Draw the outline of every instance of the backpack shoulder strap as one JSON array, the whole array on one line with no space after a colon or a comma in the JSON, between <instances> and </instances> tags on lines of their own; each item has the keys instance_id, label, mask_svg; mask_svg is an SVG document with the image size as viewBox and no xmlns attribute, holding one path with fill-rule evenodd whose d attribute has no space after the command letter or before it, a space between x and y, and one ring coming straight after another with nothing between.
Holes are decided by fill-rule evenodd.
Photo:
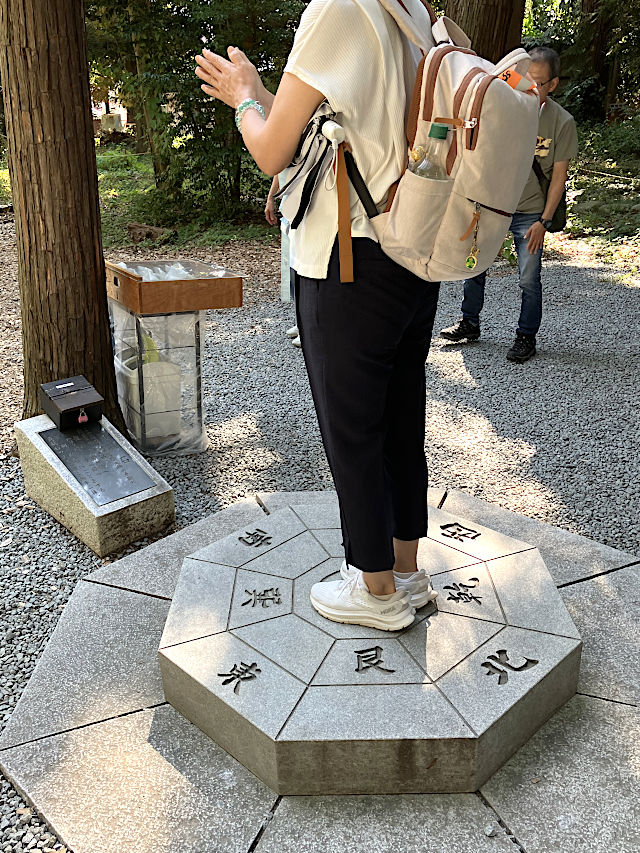
<instances>
[{"instance_id":1,"label":"backpack shoulder strap","mask_svg":"<svg viewBox=\"0 0 640 853\"><path fill-rule=\"evenodd\" d=\"M537 159L534 157L532 168L541 186L545 184L547 180L539 163Z\"/></svg>"},{"instance_id":2,"label":"backpack shoulder strap","mask_svg":"<svg viewBox=\"0 0 640 853\"><path fill-rule=\"evenodd\" d=\"M384 9L393 17L401 31L412 43L426 53L433 47L434 43L431 28L437 19L434 11L426 0L378 0Z\"/></svg>"},{"instance_id":3,"label":"backpack shoulder strap","mask_svg":"<svg viewBox=\"0 0 640 853\"><path fill-rule=\"evenodd\" d=\"M446 16L442 16L437 19L432 28L432 32L436 43L451 41L456 46L468 49L471 47L471 41L468 37L458 25Z\"/></svg>"}]
</instances>

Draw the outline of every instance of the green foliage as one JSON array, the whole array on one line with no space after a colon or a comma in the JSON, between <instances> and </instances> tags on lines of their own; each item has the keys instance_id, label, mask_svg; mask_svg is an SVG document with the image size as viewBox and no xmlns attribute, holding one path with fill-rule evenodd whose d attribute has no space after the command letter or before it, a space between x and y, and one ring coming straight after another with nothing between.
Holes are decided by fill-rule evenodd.
<instances>
[{"instance_id":1,"label":"green foliage","mask_svg":"<svg viewBox=\"0 0 640 853\"><path fill-rule=\"evenodd\" d=\"M640 115L636 115L621 122L591 126L587 125L580 128L580 149L583 155L595 159L609 161L613 159L625 169L625 163L632 173L640 173Z\"/></svg>"},{"instance_id":2,"label":"green foliage","mask_svg":"<svg viewBox=\"0 0 640 853\"><path fill-rule=\"evenodd\" d=\"M194 73L196 55L205 46L225 56L228 44L238 45L258 67L266 86L274 91L283 69L304 4L298 0L229 0L192 0L188 3L154 0L102 0L87 6L90 56L97 86L106 80L131 109L144 129L152 156L156 185L164 201L148 211L156 213L154 224L164 224L159 220L186 214L201 224L233 219L256 208L256 199L267 195L270 180L260 174L244 151L230 108L205 96Z\"/></svg>"},{"instance_id":3,"label":"green foliage","mask_svg":"<svg viewBox=\"0 0 640 853\"><path fill-rule=\"evenodd\" d=\"M557 94L557 100L572 113L578 122L600 122L609 114L616 118L636 114L640 107L640 0L597 0L588 4L585 0L527 0L523 32L523 44L529 49L537 44L552 47L560 54L562 61L561 86Z\"/></svg>"},{"instance_id":4,"label":"green foliage","mask_svg":"<svg viewBox=\"0 0 640 853\"><path fill-rule=\"evenodd\" d=\"M4 159L0 165L0 204L11 204L12 201L9 172L6 161Z\"/></svg>"},{"instance_id":5,"label":"green foliage","mask_svg":"<svg viewBox=\"0 0 640 853\"><path fill-rule=\"evenodd\" d=\"M153 166L149 155L136 155L126 151L109 149L103 152L98 149L96 157L97 163L103 237L103 241L106 247L122 244L128 240L126 226L130 221L147 222L155 220L155 207L159 205L153 175Z\"/></svg>"},{"instance_id":6,"label":"green foliage","mask_svg":"<svg viewBox=\"0 0 640 853\"><path fill-rule=\"evenodd\" d=\"M191 245L215 245L232 240L245 239L273 239L274 229L267 227L262 214L253 216L246 214L238 222L208 221L194 210L169 202L163 189L156 186L151 154L137 155L124 148L110 148L104 151L98 148L97 159L103 240L105 249L131 245L126 226L131 222L141 222L163 226L172 229L167 241L176 246ZM3 174L0 170L0 195Z\"/></svg>"},{"instance_id":7,"label":"green foliage","mask_svg":"<svg viewBox=\"0 0 640 853\"><path fill-rule=\"evenodd\" d=\"M637 142L640 131L640 115L619 124L606 124L580 128L580 160L573 174L569 209L570 233L576 236L593 236L613 242L632 238L640 241L640 150Z\"/></svg>"},{"instance_id":8,"label":"green foliage","mask_svg":"<svg viewBox=\"0 0 640 853\"><path fill-rule=\"evenodd\" d=\"M513 267L517 266L518 260L517 254L515 248L514 237L510 234L508 234L498 255L508 261L509 265Z\"/></svg>"}]
</instances>

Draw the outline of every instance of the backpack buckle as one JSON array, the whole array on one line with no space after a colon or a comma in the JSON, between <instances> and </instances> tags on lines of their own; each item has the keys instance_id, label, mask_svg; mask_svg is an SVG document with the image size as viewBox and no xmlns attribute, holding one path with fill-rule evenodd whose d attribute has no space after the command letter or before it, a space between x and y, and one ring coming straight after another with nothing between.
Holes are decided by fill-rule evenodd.
<instances>
[{"instance_id":1,"label":"backpack buckle","mask_svg":"<svg viewBox=\"0 0 640 853\"><path fill-rule=\"evenodd\" d=\"M464 128L467 129L471 129L476 127L478 122L477 118L471 118L473 119L465 120L464 123Z\"/></svg>"}]
</instances>

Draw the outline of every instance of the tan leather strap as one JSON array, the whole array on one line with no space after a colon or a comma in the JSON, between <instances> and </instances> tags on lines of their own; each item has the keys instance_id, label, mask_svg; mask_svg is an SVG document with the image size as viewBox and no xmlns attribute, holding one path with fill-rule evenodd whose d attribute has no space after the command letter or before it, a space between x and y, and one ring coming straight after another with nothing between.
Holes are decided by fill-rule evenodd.
<instances>
[{"instance_id":1,"label":"tan leather strap","mask_svg":"<svg viewBox=\"0 0 640 853\"><path fill-rule=\"evenodd\" d=\"M349 190L349 182L344 154L346 143L340 143L338 150L336 183L337 181L338 207L338 239L339 247L340 279L341 283L350 283L354 282L352 241L351 232L351 220Z\"/></svg>"},{"instance_id":2,"label":"tan leather strap","mask_svg":"<svg viewBox=\"0 0 640 853\"><path fill-rule=\"evenodd\" d=\"M480 214L477 210L473 216L470 224L467 230L459 239L464 242L470 237L474 230L476 225L480 218Z\"/></svg>"},{"instance_id":3,"label":"tan leather strap","mask_svg":"<svg viewBox=\"0 0 640 853\"><path fill-rule=\"evenodd\" d=\"M459 115L466 92L476 76L485 72L481 67L473 67L465 76L461 82L454 97L453 106L454 117ZM450 175L457 156L457 134L453 133L452 139L447 157L446 164L447 175Z\"/></svg>"},{"instance_id":4,"label":"tan leather strap","mask_svg":"<svg viewBox=\"0 0 640 853\"><path fill-rule=\"evenodd\" d=\"M434 123L446 124L456 128L464 128L464 120L458 117L434 117Z\"/></svg>"},{"instance_id":5,"label":"tan leather strap","mask_svg":"<svg viewBox=\"0 0 640 853\"><path fill-rule=\"evenodd\" d=\"M424 121L431 121L434 104L434 99L437 76L443 61L447 55L453 52L457 52L475 56L476 55L474 51L452 45L446 45L437 49L436 53L432 57L427 74L427 78L425 84L425 91L423 117Z\"/></svg>"},{"instance_id":6,"label":"tan leather strap","mask_svg":"<svg viewBox=\"0 0 640 853\"><path fill-rule=\"evenodd\" d=\"M498 78L493 75L488 75L477 87L470 115L470 119L476 119L476 125L467 130L466 139L466 148L469 150L475 150L477 144L482 106L486 92L490 84Z\"/></svg>"}]
</instances>

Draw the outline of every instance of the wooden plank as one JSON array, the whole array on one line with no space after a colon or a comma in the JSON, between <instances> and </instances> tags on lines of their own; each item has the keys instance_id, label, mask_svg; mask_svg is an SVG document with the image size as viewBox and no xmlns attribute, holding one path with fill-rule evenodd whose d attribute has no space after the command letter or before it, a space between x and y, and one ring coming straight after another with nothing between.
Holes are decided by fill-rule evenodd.
<instances>
[{"instance_id":1,"label":"wooden plank","mask_svg":"<svg viewBox=\"0 0 640 853\"><path fill-rule=\"evenodd\" d=\"M140 314L164 314L203 310L242 307L243 301L243 278L232 274L214 278L159 281L143 281L141 277L107 261L107 295L128 309Z\"/></svg>"},{"instance_id":2,"label":"wooden plank","mask_svg":"<svg viewBox=\"0 0 640 853\"><path fill-rule=\"evenodd\" d=\"M142 278L134 273L130 273L108 262L106 264L106 279L107 293L108 297L137 313L141 313L140 292L140 285Z\"/></svg>"},{"instance_id":3,"label":"wooden plank","mask_svg":"<svg viewBox=\"0 0 640 853\"><path fill-rule=\"evenodd\" d=\"M175 313L189 311L238 307L242 307L242 277L222 277L214 279L199 279L195 280L142 282L140 286L141 290L140 299L142 314L161 313Z\"/></svg>"}]
</instances>

